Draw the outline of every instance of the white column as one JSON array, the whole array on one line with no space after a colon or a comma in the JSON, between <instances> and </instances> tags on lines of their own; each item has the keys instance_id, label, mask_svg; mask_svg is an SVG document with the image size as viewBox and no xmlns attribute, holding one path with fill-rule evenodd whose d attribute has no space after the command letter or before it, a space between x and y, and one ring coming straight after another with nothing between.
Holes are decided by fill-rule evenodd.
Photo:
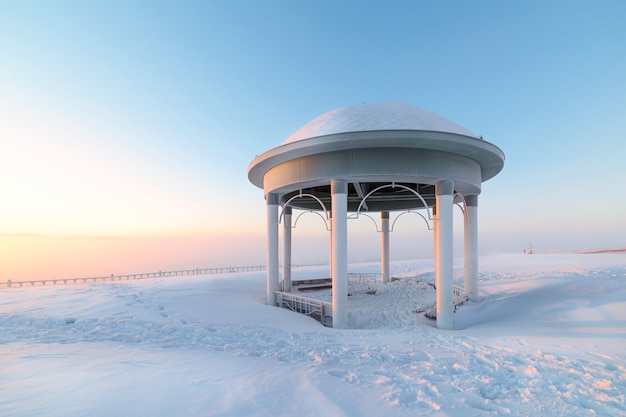
<instances>
[{"instance_id":1,"label":"white column","mask_svg":"<svg viewBox=\"0 0 626 417\"><path fill-rule=\"evenodd\" d=\"M332 222L333 214L332 209L331 207L331 210L328 210L328 214L330 218L331 228L331 233L329 233L329 244L330 252L329 261L331 268L330 274L332 279L332 274L333 256L334 252L333 245Z\"/></svg>"},{"instance_id":2,"label":"white column","mask_svg":"<svg viewBox=\"0 0 626 417\"><path fill-rule=\"evenodd\" d=\"M450 330L454 328L453 319L454 312L453 303L453 199L454 186L453 181L448 180L444 180L436 183L436 219L435 240L436 244L435 251L436 253L435 260L437 315L437 327L440 329Z\"/></svg>"},{"instance_id":3,"label":"white column","mask_svg":"<svg viewBox=\"0 0 626 417\"><path fill-rule=\"evenodd\" d=\"M332 287L333 328L347 328L348 322L347 306L348 300L347 261L347 184L346 180L331 180L332 211L331 232L332 248L331 267Z\"/></svg>"},{"instance_id":4,"label":"white column","mask_svg":"<svg viewBox=\"0 0 626 417\"><path fill-rule=\"evenodd\" d=\"M287 206L283 208L283 291L289 292L292 288L291 273L292 233L292 206Z\"/></svg>"},{"instance_id":5,"label":"white column","mask_svg":"<svg viewBox=\"0 0 626 417\"><path fill-rule=\"evenodd\" d=\"M432 221L433 235L433 246L434 252L433 256L435 268L437 270L439 262L439 258L438 245L439 247L438 239L439 235L438 234L438 229L437 212L437 208L436 204L432 207L433 223Z\"/></svg>"},{"instance_id":6,"label":"white column","mask_svg":"<svg viewBox=\"0 0 626 417\"><path fill-rule=\"evenodd\" d=\"M475 301L478 299L478 240L477 217L478 195L465 196L466 209L466 217L464 225L464 282L465 290L468 295L470 300Z\"/></svg>"},{"instance_id":7,"label":"white column","mask_svg":"<svg viewBox=\"0 0 626 417\"><path fill-rule=\"evenodd\" d=\"M382 231L381 254L381 268L382 280L385 284L390 281L390 270L389 247L389 212L384 210L381 214Z\"/></svg>"},{"instance_id":8,"label":"white column","mask_svg":"<svg viewBox=\"0 0 626 417\"><path fill-rule=\"evenodd\" d=\"M266 197L267 211L267 279L266 283L267 301L267 305L276 306L276 296L274 292L278 290L279 274L278 235L278 195L273 193L268 193Z\"/></svg>"}]
</instances>

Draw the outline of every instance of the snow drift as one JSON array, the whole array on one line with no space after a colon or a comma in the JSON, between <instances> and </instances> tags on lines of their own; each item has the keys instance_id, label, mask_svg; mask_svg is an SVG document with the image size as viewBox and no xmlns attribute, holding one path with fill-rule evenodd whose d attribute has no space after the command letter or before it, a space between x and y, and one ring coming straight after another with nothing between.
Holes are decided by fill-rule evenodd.
<instances>
[{"instance_id":1,"label":"snow drift","mask_svg":"<svg viewBox=\"0 0 626 417\"><path fill-rule=\"evenodd\" d=\"M412 312L435 297L426 283L432 280L432 261L398 262L392 265L392 275L406 280L379 286L377 293L349 297L351 330L332 330L303 315L264 305L265 280L262 272L45 287L2 289L0 303L0 416L99 416L122 415L145 416L390 416L583 415L626 416L626 258L625 254L596 254L497 255L480 258L480 301L462 305L455 315L455 331L437 330L434 322ZM327 275L327 266L294 270L294 279ZM374 272L378 265L351 265L351 271Z\"/></svg>"}]
</instances>

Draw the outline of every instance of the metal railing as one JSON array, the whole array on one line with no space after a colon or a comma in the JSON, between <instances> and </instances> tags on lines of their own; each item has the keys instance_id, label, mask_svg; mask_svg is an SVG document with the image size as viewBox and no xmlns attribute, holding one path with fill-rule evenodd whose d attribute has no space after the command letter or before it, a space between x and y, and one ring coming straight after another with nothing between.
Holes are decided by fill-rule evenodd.
<instances>
[{"instance_id":1,"label":"metal railing","mask_svg":"<svg viewBox=\"0 0 626 417\"><path fill-rule=\"evenodd\" d=\"M381 281L382 283L382 273L348 273L348 279L350 279L356 282L372 282Z\"/></svg>"},{"instance_id":2,"label":"metal railing","mask_svg":"<svg viewBox=\"0 0 626 417\"><path fill-rule=\"evenodd\" d=\"M463 287L457 285L453 285L453 291L454 295L458 297L459 296L465 295L465 291Z\"/></svg>"},{"instance_id":3,"label":"metal railing","mask_svg":"<svg viewBox=\"0 0 626 417\"><path fill-rule=\"evenodd\" d=\"M377 290L376 282L378 281L382 282L382 273L348 273L348 294L351 295L362 293L374 294Z\"/></svg>"},{"instance_id":4,"label":"metal railing","mask_svg":"<svg viewBox=\"0 0 626 417\"><path fill-rule=\"evenodd\" d=\"M143 273L101 276L72 278L62 278L20 281L16 281L8 280L4 282L0 282L0 288L5 288L29 286L41 286L67 284L92 283L101 282L126 281L150 278L154 278L178 276L209 275L217 274L265 271L267 266L261 265L256 266L230 267L208 268L200 268L185 270L163 271Z\"/></svg>"},{"instance_id":5,"label":"metal railing","mask_svg":"<svg viewBox=\"0 0 626 417\"><path fill-rule=\"evenodd\" d=\"M325 326L332 327L332 304L328 302L301 296L289 293L281 292L275 292L277 304L279 307L286 308L291 310L311 317L321 322Z\"/></svg>"},{"instance_id":6,"label":"metal railing","mask_svg":"<svg viewBox=\"0 0 626 417\"><path fill-rule=\"evenodd\" d=\"M469 295L465 293L465 291L463 287L457 285L453 285L453 293L455 297L453 300L453 307L455 312L458 307L462 305L469 300ZM435 303L425 308L413 311L417 313L422 313L428 318L432 319L436 319L437 314L436 309L436 303Z\"/></svg>"}]
</instances>

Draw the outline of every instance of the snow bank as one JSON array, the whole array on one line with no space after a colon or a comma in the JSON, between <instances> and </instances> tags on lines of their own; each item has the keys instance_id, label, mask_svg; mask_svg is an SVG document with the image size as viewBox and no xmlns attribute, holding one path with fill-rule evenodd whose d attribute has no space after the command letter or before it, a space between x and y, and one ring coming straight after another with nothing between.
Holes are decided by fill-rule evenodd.
<instances>
[{"instance_id":1,"label":"snow bank","mask_svg":"<svg viewBox=\"0 0 626 417\"><path fill-rule=\"evenodd\" d=\"M622 254L580 255L499 255L480 258L480 301L467 303L455 313L455 332L435 329L434 322L411 312L434 297L431 285L432 261L394 263L392 275L406 280L378 286L377 294L349 297L351 331L330 329L303 315L264 305L265 278L259 273L159 279L117 283L5 289L0 300L0 416L81 416L85 415L182 416L320 416L394 416L573 415L626 416L626 257ZM295 279L327 276L327 267L294 271ZM376 264L352 265L353 272L375 272ZM461 283L461 261L455 271Z\"/></svg>"}]
</instances>

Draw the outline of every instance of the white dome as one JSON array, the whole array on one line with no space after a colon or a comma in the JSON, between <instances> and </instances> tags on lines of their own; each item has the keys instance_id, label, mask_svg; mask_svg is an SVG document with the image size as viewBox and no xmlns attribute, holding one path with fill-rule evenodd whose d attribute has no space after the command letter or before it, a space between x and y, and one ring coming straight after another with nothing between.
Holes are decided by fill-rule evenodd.
<instances>
[{"instance_id":1,"label":"white dome","mask_svg":"<svg viewBox=\"0 0 626 417\"><path fill-rule=\"evenodd\" d=\"M336 109L320 115L290 136L283 144L287 144L310 138L335 134L362 131L405 130L433 131L451 133L473 137L477 136L456 123L435 114L402 102L392 101L387 102L365 103Z\"/></svg>"},{"instance_id":2,"label":"white dome","mask_svg":"<svg viewBox=\"0 0 626 417\"><path fill-rule=\"evenodd\" d=\"M332 178L350 179L352 183L367 184L402 182L433 186L440 179L451 179L455 181L455 190L463 195L476 195L480 193L481 182L488 180L500 172L504 164L504 153L496 146L476 136L461 126L437 115L401 102L379 102L339 108L321 115L290 136L283 144L256 157L249 165L248 178L252 183L268 192L287 194L303 189L329 185Z\"/></svg>"}]
</instances>

